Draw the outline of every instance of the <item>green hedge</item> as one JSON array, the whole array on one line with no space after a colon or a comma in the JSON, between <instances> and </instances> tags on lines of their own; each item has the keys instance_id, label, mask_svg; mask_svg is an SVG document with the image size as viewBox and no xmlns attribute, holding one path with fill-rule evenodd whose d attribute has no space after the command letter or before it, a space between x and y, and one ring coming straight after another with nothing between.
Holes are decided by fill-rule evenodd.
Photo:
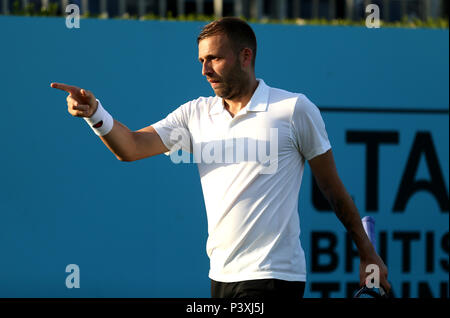
<instances>
[{"instance_id":1,"label":"green hedge","mask_svg":"<svg viewBox=\"0 0 450 318\"><path fill-rule=\"evenodd\" d=\"M365 26L365 20L354 21L350 20L342 20L312 19L308 20L300 19L288 19L284 20L268 19L263 19L259 20L240 17L251 23L293 24L296 25L324 25L347 26ZM405 17L402 21L392 22L385 22L381 21L381 26L386 27L426 28L434 28L449 29L449 19L438 18L440 19L429 19L425 21L418 19L409 19ZM59 3L50 3L47 9L43 8L37 10L34 3L30 3L24 8L22 8L20 1L16 0L13 4L11 14L17 16L62 16L59 12ZM168 16L164 18L154 14L148 14L140 18L139 17L126 14L122 17L112 17L115 19L129 19L152 20L181 21L203 21L207 22L215 19L215 16L200 15L192 14L173 17L173 13L169 11ZM109 18L106 16L98 15L87 13L81 16L87 18Z\"/></svg>"}]
</instances>

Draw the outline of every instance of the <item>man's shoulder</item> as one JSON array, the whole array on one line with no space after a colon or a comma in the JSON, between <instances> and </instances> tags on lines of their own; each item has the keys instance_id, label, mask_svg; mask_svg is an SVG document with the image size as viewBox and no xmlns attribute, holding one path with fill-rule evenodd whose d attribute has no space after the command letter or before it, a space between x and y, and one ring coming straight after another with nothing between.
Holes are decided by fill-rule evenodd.
<instances>
[{"instance_id":1,"label":"man's shoulder","mask_svg":"<svg viewBox=\"0 0 450 318\"><path fill-rule=\"evenodd\" d=\"M190 109L193 110L198 110L202 111L203 110L208 109L218 101L218 97L216 96L200 96L200 97L190 100L181 106L181 107L185 107Z\"/></svg>"},{"instance_id":2,"label":"man's shoulder","mask_svg":"<svg viewBox=\"0 0 450 318\"><path fill-rule=\"evenodd\" d=\"M181 105L176 109L175 108L174 113L184 116L187 119L200 118L205 112L209 112L212 107L217 103L217 96L212 96L204 97L206 96L201 96L194 99L186 101L185 103Z\"/></svg>"},{"instance_id":3,"label":"man's shoulder","mask_svg":"<svg viewBox=\"0 0 450 318\"><path fill-rule=\"evenodd\" d=\"M288 102L294 107L296 111L306 111L312 108L316 107L309 99L304 93L294 92L279 88L269 87L270 91L270 101L272 102L281 101Z\"/></svg>"},{"instance_id":4,"label":"man's shoulder","mask_svg":"<svg viewBox=\"0 0 450 318\"><path fill-rule=\"evenodd\" d=\"M284 89L272 87L268 87L270 88L270 99L271 103L278 102L282 102L276 105L283 105L287 107L291 113L291 115L302 116L305 114L320 112L319 108L303 93L293 92ZM277 107L277 112L281 109Z\"/></svg>"},{"instance_id":5,"label":"man's shoulder","mask_svg":"<svg viewBox=\"0 0 450 318\"><path fill-rule=\"evenodd\" d=\"M304 100L308 100L305 94L302 93L289 91L285 89L275 87L271 87L269 86L270 93L271 97L272 97L279 100L282 99L292 99L292 98L296 99L301 103L306 101Z\"/></svg>"},{"instance_id":6,"label":"man's shoulder","mask_svg":"<svg viewBox=\"0 0 450 318\"><path fill-rule=\"evenodd\" d=\"M217 99L219 97L215 96L199 96L198 98L191 100L192 103L201 104L209 104L214 103Z\"/></svg>"}]
</instances>

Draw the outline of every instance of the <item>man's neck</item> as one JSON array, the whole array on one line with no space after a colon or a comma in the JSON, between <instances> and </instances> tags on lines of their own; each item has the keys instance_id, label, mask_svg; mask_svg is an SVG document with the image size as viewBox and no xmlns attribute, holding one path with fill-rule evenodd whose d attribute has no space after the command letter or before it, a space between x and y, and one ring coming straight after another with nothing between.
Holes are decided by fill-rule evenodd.
<instances>
[{"instance_id":1,"label":"man's neck","mask_svg":"<svg viewBox=\"0 0 450 318\"><path fill-rule=\"evenodd\" d=\"M255 91L258 86L258 81L254 78L253 78L250 83L246 92L241 96L231 99L233 100L225 99L223 100L225 109L229 112L232 117L234 117L240 110L246 106L252 97Z\"/></svg>"}]
</instances>

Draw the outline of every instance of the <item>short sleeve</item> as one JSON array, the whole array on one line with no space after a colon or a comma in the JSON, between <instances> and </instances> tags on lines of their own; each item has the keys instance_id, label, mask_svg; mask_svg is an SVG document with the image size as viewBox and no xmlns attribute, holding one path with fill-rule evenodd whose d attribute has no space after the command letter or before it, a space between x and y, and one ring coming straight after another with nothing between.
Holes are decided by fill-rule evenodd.
<instances>
[{"instance_id":1,"label":"short sleeve","mask_svg":"<svg viewBox=\"0 0 450 318\"><path fill-rule=\"evenodd\" d=\"M325 127L325 124L318 108L305 95L300 94L296 103L291 120L291 129L296 146L302 155L308 160L313 158L328 151L331 147Z\"/></svg>"},{"instance_id":2,"label":"short sleeve","mask_svg":"<svg viewBox=\"0 0 450 318\"><path fill-rule=\"evenodd\" d=\"M188 127L191 102L189 102L182 105L172 112L165 118L151 125L156 131L164 144L169 150L171 152L177 151L181 149L188 152L191 152L191 138Z\"/></svg>"}]
</instances>

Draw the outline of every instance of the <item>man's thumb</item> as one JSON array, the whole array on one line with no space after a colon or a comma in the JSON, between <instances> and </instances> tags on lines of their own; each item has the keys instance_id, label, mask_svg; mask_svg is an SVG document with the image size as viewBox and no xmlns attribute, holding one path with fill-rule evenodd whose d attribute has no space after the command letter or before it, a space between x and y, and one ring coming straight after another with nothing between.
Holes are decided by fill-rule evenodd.
<instances>
[{"instance_id":1,"label":"man's thumb","mask_svg":"<svg viewBox=\"0 0 450 318\"><path fill-rule=\"evenodd\" d=\"M82 96L85 97L87 97L88 94L87 93L84 89L80 89L82 90L80 91Z\"/></svg>"}]
</instances>

